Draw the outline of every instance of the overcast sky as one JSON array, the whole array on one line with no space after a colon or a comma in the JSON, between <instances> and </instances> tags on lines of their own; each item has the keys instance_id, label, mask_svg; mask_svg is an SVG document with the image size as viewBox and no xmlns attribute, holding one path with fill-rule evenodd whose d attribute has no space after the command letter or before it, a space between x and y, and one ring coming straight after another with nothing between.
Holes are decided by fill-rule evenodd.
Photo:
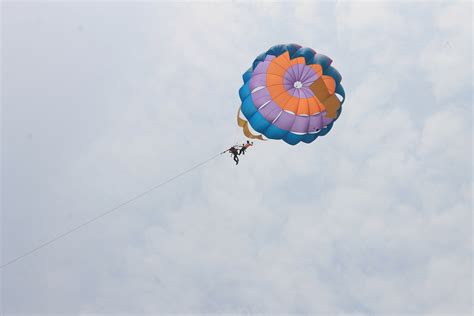
<instances>
[{"instance_id":1,"label":"overcast sky","mask_svg":"<svg viewBox=\"0 0 474 316\"><path fill-rule=\"evenodd\" d=\"M470 315L472 311L472 88L472 3L468 1L272 3L230 2L225 3L45 2L8 2L2 2L1 68L2 126L2 263L9 260L244 139L235 121L241 76L257 55L278 43L299 43L331 57L342 75L347 97L342 115L328 136L292 147L281 141L258 142L236 166L227 154L121 209L2 270L2 312L6 315L98 314L235 313L336 315Z\"/></svg>"}]
</instances>

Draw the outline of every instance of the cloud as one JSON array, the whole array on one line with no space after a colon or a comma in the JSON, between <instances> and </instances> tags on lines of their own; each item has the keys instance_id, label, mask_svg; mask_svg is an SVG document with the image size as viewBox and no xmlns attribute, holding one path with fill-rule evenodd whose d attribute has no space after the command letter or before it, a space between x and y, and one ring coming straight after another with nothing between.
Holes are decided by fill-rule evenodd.
<instances>
[{"instance_id":1,"label":"cloud","mask_svg":"<svg viewBox=\"0 0 474 316\"><path fill-rule=\"evenodd\" d=\"M441 100L446 100L453 97L457 94L472 88L472 43L469 39L472 35L472 28L465 27L472 19L472 12L466 2L459 1L441 5L436 7L435 17L436 33L423 50L420 55L419 61L431 82L434 95Z\"/></svg>"},{"instance_id":2,"label":"cloud","mask_svg":"<svg viewBox=\"0 0 474 316\"><path fill-rule=\"evenodd\" d=\"M2 194L2 258L12 257L219 152L243 137L235 122L241 76L258 53L279 42L300 42L334 58L334 65L342 74L347 97L343 112L330 134L310 145L292 146L272 141L257 144L242 159L237 168L226 154L178 179L104 219L7 268L1 277L4 314L90 314L242 313L369 314L469 314L472 310L472 125L470 111L472 73L468 66L472 40L468 25L470 4L340 2L316 4L310 2L295 6L289 3L81 4L6 4L3 11L2 68L3 137ZM461 81L438 80L439 74L451 73Z\"/></svg>"}]
</instances>

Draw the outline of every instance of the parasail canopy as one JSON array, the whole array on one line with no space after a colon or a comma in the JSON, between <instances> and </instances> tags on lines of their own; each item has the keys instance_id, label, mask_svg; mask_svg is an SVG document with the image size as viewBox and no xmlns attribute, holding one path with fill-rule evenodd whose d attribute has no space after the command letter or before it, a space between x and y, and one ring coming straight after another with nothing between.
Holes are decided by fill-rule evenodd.
<instances>
[{"instance_id":1,"label":"parasail canopy","mask_svg":"<svg viewBox=\"0 0 474 316\"><path fill-rule=\"evenodd\" d=\"M312 48L304 48L298 44L275 45L267 51L256 58L251 67L243 75L244 84L239 91L241 103L238 113L237 121L246 136L253 139L281 139L289 144L294 145L300 142L310 143L320 136L326 135L340 115L345 97L344 90L340 83L342 78L338 71L331 65L332 61L329 57L316 53ZM257 135L251 131L254 130L262 135Z\"/></svg>"}]
</instances>

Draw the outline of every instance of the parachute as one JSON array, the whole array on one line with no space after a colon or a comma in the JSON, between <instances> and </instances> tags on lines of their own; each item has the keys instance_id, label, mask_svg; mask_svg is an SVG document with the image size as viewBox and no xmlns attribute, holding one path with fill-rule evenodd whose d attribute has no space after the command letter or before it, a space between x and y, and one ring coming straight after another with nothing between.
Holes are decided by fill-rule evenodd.
<instances>
[{"instance_id":1,"label":"parachute","mask_svg":"<svg viewBox=\"0 0 474 316\"><path fill-rule=\"evenodd\" d=\"M340 83L342 78L338 71L331 66L332 60L323 54L316 53L313 49L294 44L275 45L257 57L250 68L243 75L244 84L239 91L241 102L237 115L238 126L242 127L244 135L249 138L262 140L271 139L280 139L291 145L295 145L301 142L310 143L320 136L328 134L341 113L345 95L344 89Z\"/></svg>"}]
</instances>

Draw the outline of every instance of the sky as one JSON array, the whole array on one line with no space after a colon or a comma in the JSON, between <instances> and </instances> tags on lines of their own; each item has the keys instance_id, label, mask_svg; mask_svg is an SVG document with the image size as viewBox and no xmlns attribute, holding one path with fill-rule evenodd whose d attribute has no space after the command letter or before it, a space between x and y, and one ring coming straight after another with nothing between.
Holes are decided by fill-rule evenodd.
<instances>
[{"instance_id":1,"label":"sky","mask_svg":"<svg viewBox=\"0 0 474 316\"><path fill-rule=\"evenodd\" d=\"M340 73L346 93L343 113L329 134L312 143L292 146L280 141L257 142L237 165L225 154L86 227L1 270L1 313L5 315L148 315L178 314L435 315L471 315L473 303L472 182L472 3L468 1L328 2L60 2L1 2L1 160L1 263L5 262L245 139L235 120L243 74L259 54L279 43L298 43L331 57Z\"/></svg>"}]
</instances>

